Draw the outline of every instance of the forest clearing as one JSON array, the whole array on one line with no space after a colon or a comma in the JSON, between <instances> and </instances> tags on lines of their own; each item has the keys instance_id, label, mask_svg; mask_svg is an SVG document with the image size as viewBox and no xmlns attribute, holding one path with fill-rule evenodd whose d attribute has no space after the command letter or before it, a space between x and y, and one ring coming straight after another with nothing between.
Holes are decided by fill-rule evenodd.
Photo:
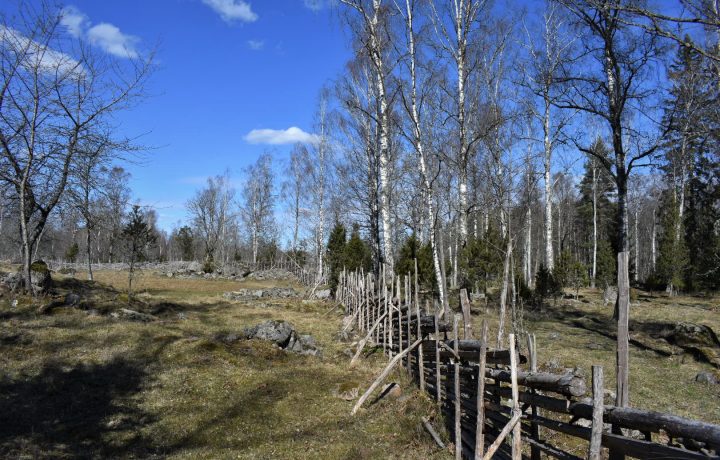
<instances>
[{"instance_id":1,"label":"forest clearing","mask_svg":"<svg viewBox=\"0 0 720 460\"><path fill-rule=\"evenodd\" d=\"M5 0L0 3L0 458L432 458L524 460L720 459L720 0Z\"/></svg>"},{"instance_id":2,"label":"forest clearing","mask_svg":"<svg viewBox=\"0 0 720 460\"><path fill-rule=\"evenodd\" d=\"M7 294L0 299L0 316L3 320L0 395L0 456L8 458L64 458L89 457L164 458L452 458L452 449L439 449L421 425L422 418L437 418L437 410L431 398L421 393L402 369L395 370L388 381L398 383L402 394L367 406L354 416L349 413L358 395L363 393L386 362L381 351L369 347L359 366L348 365L358 339L339 340L343 309L332 309L332 303L294 298L229 301L222 294L229 291L283 287L303 288L293 279L249 281L175 279L154 271L144 271L138 278L133 306L121 294L128 277L126 271L96 271L96 282L81 281L83 273L70 276L57 275L55 297L63 298L70 292L82 293L81 307L59 305L47 314L37 314L38 301L22 297L14 308ZM699 372L718 373L718 368L656 338L645 327L652 324L703 323L717 330L718 298L672 297L641 292L630 319L634 342L630 354L634 372L631 378L635 406L720 424L720 386L694 381ZM591 362L612 369L615 340L602 329L613 311L603 305L600 291L582 289L577 301L570 295L542 313L527 315L525 328L536 334L540 371L575 367L587 373ZM270 342L226 337L268 319L288 321L302 334L312 334L322 351L320 356L299 355L278 348ZM496 308L475 301L472 320L478 329L482 318L490 320L490 331L495 329ZM154 313L151 322L112 317L111 312L126 307ZM438 417L435 424L448 446L452 444ZM614 388L611 374L605 388Z\"/></svg>"}]
</instances>

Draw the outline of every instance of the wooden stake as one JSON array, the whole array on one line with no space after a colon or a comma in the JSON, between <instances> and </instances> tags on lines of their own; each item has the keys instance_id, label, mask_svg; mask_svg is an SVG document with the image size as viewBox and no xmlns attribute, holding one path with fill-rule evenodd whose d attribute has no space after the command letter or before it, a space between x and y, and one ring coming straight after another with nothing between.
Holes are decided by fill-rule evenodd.
<instances>
[{"instance_id":1,"label":"wooden stake","mask_svg":"<svg viewBox=\"0 0 720 460\"><path fill-rule=\"evenodd\" d=\"M537 356L535 335L527 333L527 336L529 361L531 373L537 372ZM536 440L540 441L539 432L539 427L537 423L533 421L530 427L531 437ZM541 450L535 445L531 443L531 460L541 460ZM538 409L535 405L531 405L531 413L535 418L538 414ZM530 394L535 394L535 389L530 389Z\"/></svg>"},{"instance_id":2,"label":"wooden stake","mask_svg":"<svg viewBox=\"0 0 720 460\"><path fill-rule=\"evenodd\" d=\"M397 354L390 362L359 400L353 408L351 413L353 416L372 393L382 382L387 376L393 368L405 355L411 351L421 343L421 340L419 339L401 353Z\"/></svg>"},{"instance_id":3,"label":"wooden stake","mask_svg":"<svg viewBox=\"0 0 720 460\"><path fill-rule=\"evenodd\" d=\"M504 440L507 437L511 430L513 430L520 420L523 414L520 413L516 413L509 421L488 449L484 456L483 455L483 460L492 460L493 456Z\"/></svg>"},{"instance_id":4,"label":"wooden stake","mask_svg":"<svg viewBox=\"0 0 720 460\"><path fill-rule=\"evenodd\" d=\"M603 368L600 366L592 366L593 403L593 414L591 436L588 454L588 460L601 460L602 438L604 423L603 419L604 411L604 385Z\"/></svg>"},{"instance_id":5,"label":"wooden stake","mask_svg":"<svg viewBox=\"0 0 720 460\"><path fill-rule=\"evenodd\" d=\"M419 298L418 270L417 267L417 259L414 260L415 270L414 296L416 315L416 334L418 339L422 338L420 309ZM420 344L417 355L418 371L421 391L424 392L425 388L424 361L423 343Z\"/></svg>"},{"instance_id":6,"label":"wooden stake","mask_svg":"<svg viewBox=\"0 0 720 460\"><path fill-rule=\"evenodd\" d=\"M516 349L515 334L509 334L511 369L511 381L513 405L513 410L514 416L521 416L522 414L519 403L519 395L517 379L517 360ZM518 422L513 428L512 443L512 456L513 460L522 460L521 430L521 426Z\"/></svg>"},{"instance_id":7,"label":"wooden stake","mask_svg":"<svg viewBox=\"0 0 720 460\"><path fill-rule=\"evenodd\" d=\"M455 404L455 428L454 432L455 446L455 454L456 460L462 460L462 446L461 423L461 405L460 382L460 363L457 357L459 353L458 346L458 315L453 315L453 327L454 351L456 356L454 360L454 382Z\"/></svg>"},{"instance_id":8,"label":"wooden stake","mask_svg":"<svg viewBox=\"0 0 720 460\"><path fill-rule=\"evenodd\" d=\"M481 345L479 353L478 377L476 399L476 412L477 414L476 423L475 458L478 459L482 458L484 450L484 403L485 381L485 370L487 355L487 343L488 325L486 320L483 320L481 336Z\"/></svg>"},{"instance_id":9,"label":"wooden stake","mask_svg":"<svg viewBox=\"0 0 720 460\"><path fill-rule=\"evenodd\" d=\"M354 366L355 361L357 360L365 346L367 342L372 336L374 332L385 317L384 315L378 319L364 338L360 342L358 345L358 348L350 363L350 367Z\"/></svg>"},{"instance_id":10,"label":"wooden stake","mask_svg":"<svg viewBox=\"0 0 720 460\"><path fill-rule=\"evenodd\" d=\"M471 308L466 289L462 289L460 292L460 299L462 312L463 316L464 330L464 339L472 339L473 337L472 325Z\"/></svg>"},{"instance_id":11,"label":"wooden stake","mask_svg":"<svg viewBox=\"0 0 720 460\"><path fill-rule=\"evenodd\" d=\"M440 358L440 344L438 318L438 314L434 312L434 326L435 350L436 378L435 383L437 404L440 405L441 403L441 381Z\"/></svg>"}]
</instances>

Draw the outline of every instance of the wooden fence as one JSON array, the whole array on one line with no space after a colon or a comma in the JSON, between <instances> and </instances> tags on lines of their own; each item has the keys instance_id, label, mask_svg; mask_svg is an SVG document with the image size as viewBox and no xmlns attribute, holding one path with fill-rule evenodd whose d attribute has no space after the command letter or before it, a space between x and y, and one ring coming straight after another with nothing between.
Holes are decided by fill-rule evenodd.
<instances>
[{"instance_id":1,"label":"wooden fence","mask_svg":"<svg viewBox=\"0 0 720 460\"><path fill-rule=\"evenodd\" d=\"M356 403L353 413L357 411L395 366L404 366L422 390L437 402L455 447L456 458L569 459L632 458L651 459L695 459L720 458L720 426L657 412L605 405L602 367L593 366L591 389L579 375L538 372L535 339L531 334L523 338L527 343L527 357L516 352L516 336L509 334L507 348L493 349L488 346L486 321L477 340L471 324L469 301L461 294L462 315L443 320L426 301L422 307L416 276L397 277L387 281L358 273L342 273L336 296L350 319L344 329L354 328L362 338L350 365L355 363L368 342L381 347L390 359L389 364Z\"/></svg>"}]
</instances>

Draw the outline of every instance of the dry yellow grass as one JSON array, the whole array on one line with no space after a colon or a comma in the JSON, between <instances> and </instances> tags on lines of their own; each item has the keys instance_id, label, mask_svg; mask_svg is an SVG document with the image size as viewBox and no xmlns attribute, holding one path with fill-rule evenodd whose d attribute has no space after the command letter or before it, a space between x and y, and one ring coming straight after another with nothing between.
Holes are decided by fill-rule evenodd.
<instances>
[{"instance_id":1,"label":"dry yellow grass","mask_svg":"<svg viewBox=\"0 0 720 460\"><path fill-rule=\"evenodd\" d=\"M237 282L169 279L145 273L138 284L139 298L148 305L163 304L158 321L144 323L116 320L106 316L92 316L73 308L58 308L49 316L36 316L34 304L23 302L13 310L0 298L1 345L0 362L0 458L448 458L448 451L439 452L420 425L420 416L433 415L434 404L417 392L401 371L393 375L393 380L401 382L406 398L379 402L353 418L349 415L353 402L337 398L336 392L358 387L362 393L386 361L380 356L371 357L356 369L349 369L344 344L335 339L340 326L340 314L326 315L327 304L286 301L229 303L221 300L221 292L248 286ZM223 343L216 335L239 330L269 318L290 321L300 333L311 333L323 349L323 358L291 354L258 340ZM124 273L97 273L97 280L124 288ZM118 308L126 305L117 299Z\"/></svg>"}]
</instances>

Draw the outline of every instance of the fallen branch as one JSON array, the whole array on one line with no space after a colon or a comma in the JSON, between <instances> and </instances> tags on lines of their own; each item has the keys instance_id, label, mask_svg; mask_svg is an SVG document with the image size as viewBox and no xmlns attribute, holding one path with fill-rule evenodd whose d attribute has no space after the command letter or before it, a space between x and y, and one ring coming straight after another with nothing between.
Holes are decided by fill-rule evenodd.
<instances>
[{"instance_id":1,"label":"fallen branch","mask_svg":"<svg viewBox=\"0 0 720 460\"><path fill-rule=\"evenodd\" d=\"M429 421L426 417L422 417L422 421L423 425L435 442L441 449L445 449L446 447L442 441L438 434L434 429Z\"/></svg>"},{"instance_id":2,"label":"fallen branch","mask_svg":"<svg viewBox=\"0 0 720 460\"><path fill-rule=\"evenodd\" d=\"M396 364L406 355L417 347L422 342L422 338L416 340L413 344L403 351L395 356L359 400L353 408L351 413L353 416L365 401L387 376Z\"/></svg>"}]
</instances>

